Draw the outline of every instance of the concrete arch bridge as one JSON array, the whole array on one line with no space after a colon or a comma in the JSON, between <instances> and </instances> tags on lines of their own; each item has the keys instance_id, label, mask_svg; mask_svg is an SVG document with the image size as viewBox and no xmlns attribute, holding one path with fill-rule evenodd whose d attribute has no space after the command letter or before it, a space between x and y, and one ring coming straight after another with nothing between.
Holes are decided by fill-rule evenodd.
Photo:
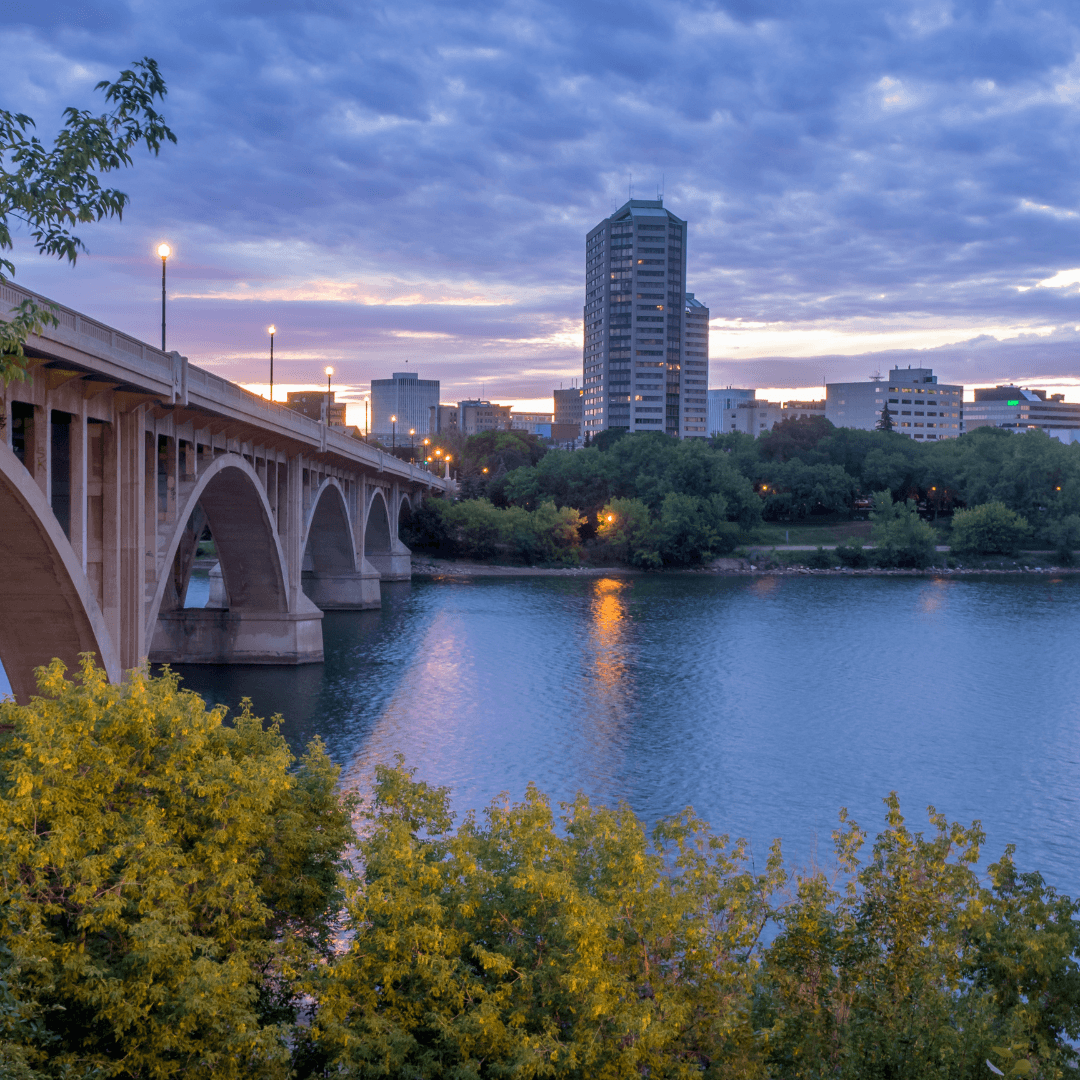
<instances>
[{"instance_id":1,"label":"concrete arch bridge","mask_svg":"<svg viewBox=\"0 0 1080 1080\"><path fill-rule=\"evenodd\" d=\"M57 656L73 668L80 652L94 651L114 681L149 657L153 662L293 664L322 661L322 610L379 607L381 582L410 578L411 554L399 537L399 523L424 494L448 495L454 482L379 451L345 429L331 428L229 382L60 305L52 304L60 323L27 342L31 378L0 388L0 659L19 701L34 692L33 668ZM221 586L215 607L183 608L197 545L209 529L220 562ZM0 284L0 311L7 311L34 294Z\"/></svg>"}]
</instances>

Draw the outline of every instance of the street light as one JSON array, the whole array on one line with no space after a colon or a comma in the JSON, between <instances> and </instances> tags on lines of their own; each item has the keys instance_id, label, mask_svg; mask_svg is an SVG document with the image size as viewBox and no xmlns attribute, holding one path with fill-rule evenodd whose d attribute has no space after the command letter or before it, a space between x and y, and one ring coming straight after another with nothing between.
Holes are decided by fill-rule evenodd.
<instances>
[{"instance_id":1,"label":"street light","mask_svg":"<svg viewBox=\"0 0 1080 1080\"><path fill-rule=\"evenodd\" d=\"M327 390L326 413L326 424L330 427L331 378L334 372L333 368L329 366L325 368L325 373L327 377Z\"/></svg>"},{"instance_id":2,"label":"street light","mask_svg":"<svg viewBox=\"0 0 1080 1080\"><path fill-rule=\"evenodd\" d=\"M161 346L162 352L166 352L166 260L171 254L171 249L170 245L166 243L161 243L157 249L157 254L161 257L162 263L162 329L161 338L162 342Z\"/></svg>"},{"instance_id":3,"label":"street light","mask_svg":"<svg viewBox=\"0 0 1080 1080\"><path fill-rule=\"evenodd\" d=\"M450 479L450 469L451 455L447 454L444 459L445 463L445 478Z\"/></svg>"},{"instance_id":4,"label":"street light","mask_svg":"<svg viewBox=\"0 0 1080 1080\"><path fill-rule=\"evenodd\" d=\"M396 415L392 415L390 418L392 422L392 449L396 450L396 423L397 419Z\"/></svg>"},{"instance_id":5,"label":"street light","mask_svg":"<svg viewBox=\"0 0 1080 1080\"><path fill-rule=\"evenodd\" d=\"M267 329L270 336L270 387L269 396L271 403L273 399L273 383L274 379L273 374L274 350L274 336L276 333L276 326L272 325Z\"/></svg>"},{"instance_id":6,"label":"street light","mask_svg":"<svg viewBox=\"0 0 1080 1080\"><path fill-rule=\"evenodd\" d=\"M409 432L410 436L410 449L414 446L415 429L410 428Z\"/></svg>"}]
</instances>

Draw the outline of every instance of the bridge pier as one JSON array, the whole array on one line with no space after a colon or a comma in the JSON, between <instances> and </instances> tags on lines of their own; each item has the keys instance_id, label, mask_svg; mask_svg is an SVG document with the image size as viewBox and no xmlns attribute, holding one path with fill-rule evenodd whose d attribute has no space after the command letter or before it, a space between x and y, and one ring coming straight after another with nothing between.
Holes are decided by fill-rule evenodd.
<instances>
[{"instance_id":1,"label":"bridge pier","mask_svg":"<svg viewBox=\"0 0 1080 1080\"><path fill-rule=\"evenodd\" d=\"M322 611L311 605L311 610L292 612L270 612L204 608L200 609L176 609L159 614L149 655L151 663L238 664L290 665L323 662Z\"/></svg>"},{"instance_id":2,"label":"bridge pier","mask_svg":"<svg viewBox=\"0 0 1080 1080\"><path fill-rule=\"evenodd\" d=\"M411 550L399 540L395 538L391 543L388 551L376 552L368 552L366 556L367 560L378 572L382 581L407 581L411 579Z\"/></svg>"},{"instance_id":3,"label":"bridge pier","mask_svg":"<svg viewBox=\"0 0 1080 1080\"><path fill-rule=\"evenodd\" d=\"M380 574L373 566L366 570L346 572L315 572L305 571L302 577L303 592L321 610L357 610L378 609L381 605Z\"/></svg>"}]
</instances>

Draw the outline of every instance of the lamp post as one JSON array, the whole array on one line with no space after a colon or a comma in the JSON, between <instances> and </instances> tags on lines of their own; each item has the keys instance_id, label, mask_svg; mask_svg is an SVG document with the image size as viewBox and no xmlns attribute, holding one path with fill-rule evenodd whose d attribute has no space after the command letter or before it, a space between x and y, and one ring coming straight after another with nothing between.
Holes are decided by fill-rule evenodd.
<instances>
[{"instance_id":1,"label":"lamp post","mask_svg":"<svg viewBox=\"0 0 1080 1080\"><path fill-rule=\"evenodd\" d=\"M392 422L392 449L396 450L396 423L397 419L396 415L392 415L390 418Z\"/></svg>"},{"instance_id":2,"label":"lamp post","mask_svg":"<svg viewBox=\"0 0 1080 1080\"><path fill-rule=\"evenodd\" d=\"M161 345L162 352L166 352L166 260L171 254L171 247L168 243L163 243L158 246L157 253L161 258L162 262L162 290L161 294L162 302Z\"/></svg>"},{"instance_id":3,"label":"lamp post","mask_svg":"<svg viewBox=\"0 0 1080 1080\"><path fill-rule=\"evenodd\" d=\"M370 434L369 417L370 396L365 399L365 439L369 438Z\"/></svg>"},{"instance_id":4,"label":"lamp post","mask_svg":"<svg viewBox=\"0 0 1080 1080\"><path fill-rule=\"evenodd\" d=\"M410 449L414 449L415 443L414 444L415 429L411 427L409 431L410 439Z\"/></svg>"},{"instance_id":5,"label":"lamp post","mask_svg":"<svg viewBox=\"0 0 1080 1080\"><path fill-rule=\"evenodd\" d=\"M325 368L325 373L327 377L326 421L327 426L330 426L331 381L331 378L334 372L333 368L329 366Z\"/></svg>"},{"instance_id":6,"label":"lamp post","mask_svg":"<svg viewBox=\"0 0 1080 1080\"><path fill-rule=\"evenodd\" d=\"M269 381L270 385L269 392L269 398L272 403L273 397L273 389L274 375L273 371L274 357L274 336L276 333L276 326L272 325L268 328L270 339L270 374Z\"/></svg>"}]
</instances>

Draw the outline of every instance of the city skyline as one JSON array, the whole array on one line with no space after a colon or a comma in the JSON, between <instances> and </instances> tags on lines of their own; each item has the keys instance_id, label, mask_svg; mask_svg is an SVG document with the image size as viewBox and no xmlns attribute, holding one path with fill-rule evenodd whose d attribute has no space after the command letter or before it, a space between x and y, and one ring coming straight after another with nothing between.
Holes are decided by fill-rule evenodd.
<instances>
[{"instance_id":1,"label":"city skyline","mask_svg":"<svg viewBox=\"0 0 1080 1080\"><path fill-rule=\"evenodd\" d=\"M624 6L612 32L606 8L537 3L464 9L420 3L370 16L359 9L268 10L191 3L158 10L107 2L79 12L58 3L13 6L0 37L9 53L21 57L2 93L2 106L31 114L49 139L65 105L101 110L92 86L143 54L158 58L171 91L163 109L180 142L112 179L133 198L124 221L82 228L90 252L74 270L35 256L24 236L16 241L17 282L154 342L157 242L170 242L170 342L199 364L250 385L265 379L266 325L277 324L276 383L314 387L327 363L343 398L407 365L441 381L448 401L475 394L531 405L581 374L582 235L627 198L665 193L665 205L695 226L687 279L712 312L712 384L803 390L908 363L932 366L953 383L1075 386L1080 342L1080 235L1073 103L1080 88L1076 11L1065 4L1041 4L1038 15L970 5L839 5L826 17L753 5L673 4L659 20L648 7Z\"/></svg>"}]
</instances>

